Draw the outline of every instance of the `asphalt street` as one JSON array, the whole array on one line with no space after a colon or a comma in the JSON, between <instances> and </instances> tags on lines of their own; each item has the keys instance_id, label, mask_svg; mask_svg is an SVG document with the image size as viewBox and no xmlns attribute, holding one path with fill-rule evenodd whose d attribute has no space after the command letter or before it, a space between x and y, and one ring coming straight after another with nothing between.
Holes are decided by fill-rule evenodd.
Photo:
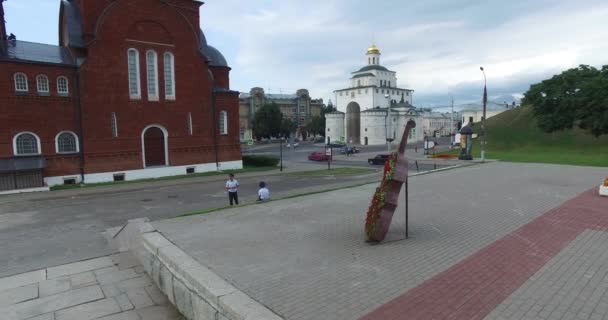
<instances>
[{"instance_id":1,"label":"asphalt street","mask_svg":"<svg viewBox=\"0 0 608 320\"><path fill-rule=\"evenodd\" d=\"M100 256L112 253L101 233L108 228L124 224L127 220L146 216L152 220L172 218L186 213L203 209L222 207L229 203L224 187L223 177L215 177L216 181L200 182L158 187L151 183L143 189L140 185L134 190L121 190L120 192L79 195L72 195L68 192L53 192L50 197L36 198L24 195L23 199L12 197L10 201L0 201L0 277ZM268 184L272 197L277 197L316 190L320 190L341 185L378 181L380 173L374 173L363 176L339 177L301 177L293 175L275 175L240 179L239 197L241 204L254 202L256 197L258 181L263 180ZM61 194L70 194L67 198Z\"/></svg>"},{"instance_id":2,"label":"asphalt street","mask_svg":"<svg viewBox=\"0 0 608 320\"><path fill-rule=\"evenodd\" d=\"M107 245L102 233L105 229L123 224L130 219L145 217L155 220L171 218L194 211L222 207L229 203L224 187L224 177L210 177L204 182L194 179L190 182L148 183L136 184L108 192L108 188L99 188L100 192L86 192L60 191L42 195L27 195L0 197L0 277L106 255L113 252ZM239 195L242 204L255 202L258 182L262 179L268 184L272 197L277 197L314 191L379 180L381 166L370 166L367 162L367 157L376 153L386 153L386 146L363 146L362 153L348 158L337 151L333 165L347 165L376 169L377 173L352 177L304 177L293 175L272 175L239 179L241 184ZM322 144L303 143L296 149L284 149L284 159L286 166L324 169L328 163L308 161L307 157L310 152L325 150ZM279 154L279 146L274 144L243 148L243 154ZM411 172L430 170L436 168L435 164L410 162Z\"/></svg>"}]
</instances>

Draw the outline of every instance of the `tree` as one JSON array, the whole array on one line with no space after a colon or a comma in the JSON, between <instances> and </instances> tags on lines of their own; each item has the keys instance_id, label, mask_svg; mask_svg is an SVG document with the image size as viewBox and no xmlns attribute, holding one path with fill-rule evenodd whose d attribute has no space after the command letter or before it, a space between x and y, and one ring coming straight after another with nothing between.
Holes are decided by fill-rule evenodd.
<instances>
[{"instance_id":1,"label":"tree","mask_svg":"<svg viewBox=\"0 0 608 320\"><path fill-rule=\"evenodd\" d=\"M603 134L608 134L608 65L599 70L593 67L585 65L581 65L577 68L570 69L532 86L524 95L523 104L531 104L540 129L546 132L551 132L578 127L589 132L597 137Z\"/></svg>"},{"instance_id":2,"label":"tree","mask_svg":"<svg viewBox=\"0 0 608 320\"><path fill-rule=\"evenodd\" d=\"M325 120L323 117L319 116L314 116L306 126L306 130L310 133L316 136L316 135L320 135L324 136L325 134Z\"/></svg>"},{"instance_id":3,"label":"tree","mask_svg":"<svg viewBox=\"0 0 608 320\"><path fill-rule=\"evenodd\" d=\"M278 137L281 132L282 118L282 114L278 106L274 103L264 105L256 111L254 116L252 132L254 136L258 139L265 138Z\"/></svg>"},{"instance_id":4,"label":"tree","mask_svg":"<svg viewBox=\"0 0 608 320\"><path fill-rule=\"evenodd\" d=\"M297 128L297 124L290 119L286 118L282 120L280 132L283 137L289 137L291 133L295 133Z\"/></svg>"}]
</instances>

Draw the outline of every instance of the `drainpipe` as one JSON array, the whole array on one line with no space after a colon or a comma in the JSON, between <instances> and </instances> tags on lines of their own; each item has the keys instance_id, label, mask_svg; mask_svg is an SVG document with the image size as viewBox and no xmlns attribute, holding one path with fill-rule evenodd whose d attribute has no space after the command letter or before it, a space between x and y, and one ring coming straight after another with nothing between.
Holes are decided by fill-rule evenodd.
<instances>
[{"instance_id":1,"label":"drainpipe","mask_svg":"<svg viewBox=\"0 0 608 320\"><path fill-rule=\"evenodd\" d=\"M214 88L212 87L212 101L213 123L213 128L214 146L215 154L216 170L219 171L219 158L218 153L217 132L217 125L216 104L216 94Z\"/></svg>"},{"instance_id":2,"label":"drainpipe","mask_svg":"<svg viewBox=\"0 0 608 320\"><path fill-rule=\"evenodd\" d=\"M78 120L78 126L80 149L79 147L80 161L80 168L81 184L85 184L85 178L84 180L85 175L84 170L85 162L84 155L85 141L83 131L83 126L82 107L80 97L80 67L78 66L76 67L75 82L75 90L76 109Z\"/></svg>"}]
</instances>

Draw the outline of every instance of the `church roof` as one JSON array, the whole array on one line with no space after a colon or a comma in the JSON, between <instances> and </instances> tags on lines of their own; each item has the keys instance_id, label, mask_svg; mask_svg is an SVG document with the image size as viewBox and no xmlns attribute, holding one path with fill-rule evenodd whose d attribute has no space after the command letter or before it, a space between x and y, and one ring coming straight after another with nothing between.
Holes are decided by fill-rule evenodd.
<instances>
[{"instance_id":1,"label":"church roof","mask_svg":"<svg viewBox=\"0 0 608 320\"><path fill-rule=\"evenodd\" d=\"M202 29L198 29L200 30L199 37L199 43L200 51L207 57L210 66L215 66L228 67L227 61L223 55L219 50L212 46L208 44L206 38Z\"/></svg>"},{"instance_id":2,"label":"church roof","mask_svg":"<svg viewBox=\"0 0 608 320\"><path fill-rule=\"evenodd\" d=\"M83 37L82 24L82 19L78 5L71 0L62 0L60 8L60 18L64 11L67 16L67 21L66 25L67 29L67 43L69 47L85 48ZM59 21L60 25L59 28L59 32L62 32L62 21ZM61 33L60 36L61 39Z\"/></svg>"},{"instance_id":3,"label":"church roof","mask_svg":"<svg viewBox=\"0 0 608 320\"><path fill-rule=\"evenodd\" d=\"M75 62L66 48L54 45L43 44L17 40L7 40L8 47L5 53L0 53L0 58L25 62L36 62L52 64L75 65Z\"/></svg>"},{"instance_id":4,"label":"church roof","mask_svg":"<svg viewBox=\"0 0 608 320\"><path fill-rule=\"evenodd\" d=\"M372 70L389 71L386 67L379 65L368 65L364 67L363 67L359 70L353 73L363 72Z\"/></svg>"},{"instance_id":5,"label":"church roof","mask_svg":"<svg viewBox=\"0 0 608 320\"><path fill-rule=\"evenodd\" d=\"M374 77L376 76L372 73L364 73L362 74L358 74L353 76L352 78L368 77L369 76Z\"/></svg>"}]
</instances>

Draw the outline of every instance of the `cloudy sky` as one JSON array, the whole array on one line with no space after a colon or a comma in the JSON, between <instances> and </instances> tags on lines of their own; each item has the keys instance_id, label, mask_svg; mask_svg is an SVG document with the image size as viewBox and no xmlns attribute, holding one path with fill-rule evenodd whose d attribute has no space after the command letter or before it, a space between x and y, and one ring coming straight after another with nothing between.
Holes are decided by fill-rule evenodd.
<instances>
[{"instance_id":1,"label":"cloudy sky","mask_svg":"<svg viewBox=\"0 0 608 320\"><path fill-rule=\"evenodd\" d=\"M436 0L414 1L390 0L365 1L359 0L208 0L201 8L201 24L209 42L223 52L232 68L231 85L233 89L247 92L251 87L259 86L271 93L291 93L300 88L308 88L314 98L332 99L334 90L347 87L350 74L366 63L365 54L367 48L374 40L382 52L382 64L397 73L399 87L415 89L414 104L418 106L446 106L452 93L457 104L479 101L484 80L478 66L485 66L490 99L503 101L512 96L519 96L532 84L568 68L583 64L598 66L608 64L608 0ZM22 40L56 44L59 0L8 0L5 4L8 31L14 33Z\"/></svg>"}]
</instances>

